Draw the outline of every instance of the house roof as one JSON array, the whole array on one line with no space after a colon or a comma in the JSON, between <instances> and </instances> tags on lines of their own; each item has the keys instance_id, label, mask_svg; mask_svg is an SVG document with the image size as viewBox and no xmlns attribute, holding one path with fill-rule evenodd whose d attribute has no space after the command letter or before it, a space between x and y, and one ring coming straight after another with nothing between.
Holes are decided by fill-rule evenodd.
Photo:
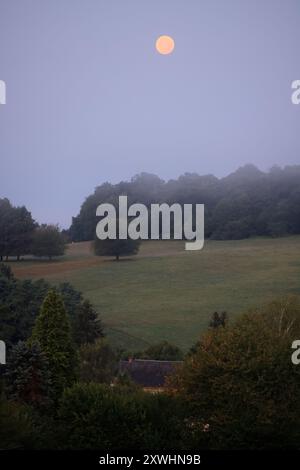
<instances>
[{"instance_id":1,"label":"house roof","mask_svg":"<svg viewBox=\"0 0 300 470\"><path fill-rule=\"evenodd\" d=\"M127 373L134 382L144 387L163 387L165 384L166 377L172 373L178 365L182 363L182 361L166 361L154 360L132 359L134 360L125 361L121 360L119 364L119 371L121 375Z\"/></svg>"}]
</instances>

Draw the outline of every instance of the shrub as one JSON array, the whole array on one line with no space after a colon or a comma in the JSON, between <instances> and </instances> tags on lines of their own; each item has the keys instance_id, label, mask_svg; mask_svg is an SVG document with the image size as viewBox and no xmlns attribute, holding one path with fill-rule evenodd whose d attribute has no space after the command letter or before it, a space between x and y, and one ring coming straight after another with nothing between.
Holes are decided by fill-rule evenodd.
<instances>
[{"instance_id":1,"label":"shrub","mask_svg":"<svg viewBox=\"0 0 300 470\"><path fill-rule=\"evenodd\" d=\"M62 430L61 447L75 449L90 449L117 450L124 449L128 450L151 449L172 449L180 447L180 436L181 428L177 400L163 395L153 395L140 391L134 391L125 387L112 387L90 383L91 384L77 384L70 388L65 390L60 405L59 411L60 425Z\"/></svg>"}]
</instances>

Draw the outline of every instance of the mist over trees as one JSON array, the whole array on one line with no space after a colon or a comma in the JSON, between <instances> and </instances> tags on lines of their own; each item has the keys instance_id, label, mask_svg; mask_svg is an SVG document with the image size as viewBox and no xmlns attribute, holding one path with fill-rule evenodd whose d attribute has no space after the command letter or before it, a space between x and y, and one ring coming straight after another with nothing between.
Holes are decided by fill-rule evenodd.
<instances>
[{"instance_id":1,"label":"mist over trees","mask_svg":"<svg viewBox=\"0 0 300 470\"><path fill-rule=\"evenodd\" d=\"M226 311L214 311L207 331L186 355L176 346L164 341L150 346L136 357L152 360L183 360L168 383L165 393L149 393L118 375L118 360L124 352L113 349L104 335L104 328L93 305L68 283L51 286L43 279L35 281L16 279L8 264L0 264L0 338L7 343L8 362L0 372L0 437L2 449L130 449L134 450L247 449L300 449L300 369L291 362L291 344L300 335L300 299L295 296L288 296L251 310L229 323ZM249 165L224 178L187 174L166 183L154 175L140 174L127 183L101 185L85 202L78 217L74 219L70 232L74 240L94 239L96 224L96 206L102 202L115 202L120 194L127 194L131 203L206 203L206 236L219 239L250 237L256 235L276 236L300 233L300 166L273 169L267 174ZM53 240L61 243L61 234L55 226L39 227L25 207L15 209L6 198L0 201L0 257L33 254L34 236L39 237L39 256L53 256Z\"/></svg>"},{"instance_id":2,"label":"mist over trees","mask_svg":"<svg viewBox=\"0 0 300 470\"><path fill-rule=\"evenodd\" d=\"M249 164L243 167L226 177L219 179L212 175L201 176L195 173L186 173L175 180L164 181L155 175L144 173L135 176L128 182L123 181L114 185L107 182L95 188L94 193L87 197L82 205L78 216L74 217L69 232L72 241L81 241L94 240L96 225L99 220L96 216L96 207L103 202L116 203L119 195L128 195L128 205L138 202L142 203L149 207L151 203L205 204L205 237L219 240L248 238L252 236L278 236L300 233L300 166L273 167L270 171L266 173Z\"/></svg>"}]
</instances>

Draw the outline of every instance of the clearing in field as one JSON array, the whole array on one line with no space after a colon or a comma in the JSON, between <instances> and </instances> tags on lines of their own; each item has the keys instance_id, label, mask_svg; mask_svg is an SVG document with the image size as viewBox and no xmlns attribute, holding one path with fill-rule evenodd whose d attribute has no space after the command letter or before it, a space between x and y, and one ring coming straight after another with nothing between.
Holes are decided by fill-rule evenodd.
<instances>
[{"instance_id":1,"label":"clearing in field","mask_svg":"<svg viewBox=\"0 0 300 470\"><path fill-rule=\"evenodd\" d=\"M53 283L67 281L71 283L93 302L105 323L108 336L114 345L129 349L143 349L149 344L165 339L174 343L186 350L197 340L203 331L207 329L211 314L215 311L227 310L230 319L252 306L259 305L286 293L300 294L300 236L274 239L256 239L236 241L206 241L203 251L195 252L184 251L184 241L147 241L142 243L139 255L116 262L110 258L95 257L92 253L88 242L69 245L66 256L59 260L50 262L46 261L30 260L10 263L17 277L36 279L42 277Z\"/></svg>"}]
</instances>

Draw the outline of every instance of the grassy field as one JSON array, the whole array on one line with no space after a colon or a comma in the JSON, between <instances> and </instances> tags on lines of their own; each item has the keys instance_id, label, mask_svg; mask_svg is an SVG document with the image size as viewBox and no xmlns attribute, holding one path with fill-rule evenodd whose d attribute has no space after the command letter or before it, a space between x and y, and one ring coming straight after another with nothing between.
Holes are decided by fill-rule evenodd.
<instances>
[{"instance_id":1,"label":"grassy field","mask_svg":"<svg viewBox=\"0 0 300 470\"><path fill-rule=\"evenodd\" d=\"M118 262L111 259L95 257L91 252L89 243L70 244L66 256L60 260L51 262L32 260L9 262L17 277L35 279L43 277L52 283L68 281L90 299L97 308L105 324L108 336L114 345L130 349L141 349L151 343L166 339L185 349L190 347L207 327L212 312L226 310L231 318L253 306L257 306L285 293L300 293L300 236L277 239L258 239L226 242L208 241L201 252L184 252L184 243L175 241L144 242L138 256Z\"/></svg>"}]
</instances>

